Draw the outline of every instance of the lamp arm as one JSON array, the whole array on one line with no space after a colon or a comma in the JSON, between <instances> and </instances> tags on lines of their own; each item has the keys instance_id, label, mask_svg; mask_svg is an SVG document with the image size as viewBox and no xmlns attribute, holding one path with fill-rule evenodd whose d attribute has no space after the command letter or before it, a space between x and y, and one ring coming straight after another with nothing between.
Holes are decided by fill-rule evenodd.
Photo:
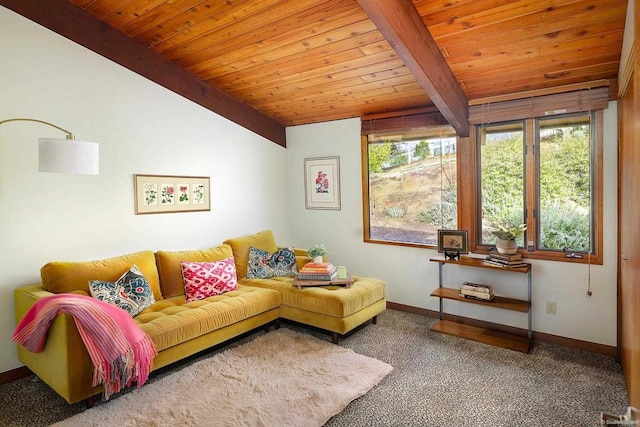
<instances>
[{"instance_id":1,"label":"lamp arm","mask_svg":"<svg viewBox=\"0 0 640 427\"><path fill-rule=\"evenodd\" d=\"M5 123L16 121L26 121L39 123L47 125L57 129L65 133L66 135L66 139L69 140L75 140L75 138L73 134L69 131L65 129L51 123L44 121L35 119L23 118L12 118L14 119L9 119L0 121L0 125L4 124Z\"/></svg>"}]
</instances>

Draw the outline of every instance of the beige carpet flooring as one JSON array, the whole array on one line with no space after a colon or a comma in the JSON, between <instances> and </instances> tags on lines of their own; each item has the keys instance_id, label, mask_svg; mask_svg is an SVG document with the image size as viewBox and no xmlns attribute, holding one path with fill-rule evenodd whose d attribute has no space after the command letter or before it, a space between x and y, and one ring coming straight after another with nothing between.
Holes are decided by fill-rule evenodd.
<instances>
[{"instance_id":1,"label":"beige carpet flooring","mask_svg":"<svg viewBox=\"0 0 640 427\"><path fill-rule=\"evenodd\" d=\"M437 320L415 314L388 309L379 316L377 325L368 324L341 340L340 346L390 364L395 368L386 378L364 395L356 399L326 423L327 427L379 426L384 427L479 427L552 426L556 427L599 426L600 412L624 414L629 403L620 366L613 358L566 347L544 343L535 343L530 354L515 352L433 332L429 329ZM84 410L83 403L69 405L46 385L32 377L0 386L0 427L43 427L72 416ZM259 330L199 355L154 372L145 387L193 364L264 335L263 331ZM330 343L330 334L283 321L283 328L314 336ZM215 418L199 420L199 426L217 426ZM143 411L153 411L154 402L148 402ZM127 396L125 390L117 399Z\"/></svg>"}]
</instances>

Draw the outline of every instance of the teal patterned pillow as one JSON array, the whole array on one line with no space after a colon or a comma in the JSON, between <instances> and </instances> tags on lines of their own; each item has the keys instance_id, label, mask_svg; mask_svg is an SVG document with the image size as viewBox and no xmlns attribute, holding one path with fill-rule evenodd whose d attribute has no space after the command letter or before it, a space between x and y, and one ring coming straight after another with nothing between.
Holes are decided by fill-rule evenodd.
<instances>
[{"instance_id":1,"label":"teal patterned pillow","mask_svg":"<svg viewBox=\"0 0 640 427\"><path fill-rule=\"evenodd\" d=\"M98 299L117 306L129 312L133 318L142 311L155 303L154 295L148 282L136 265L133 265L130 270L125 273L115 282L111 282L96 280L89 280L89 289L92 296Z\"/></svg>"},{"instance_id":2,"label":"teal patterned pillow","mask_svg":"<svg viewBox=\"0 0 640 427\"><path fill-rule=\"evenodd\" d=\"M296 259L295 254L291 249L285 248L279 250L272 254L266 251L252 247L250 247L247 274L246 278L260 278L283 277L292 277L294 274L292 269L296 264Z\"/></svg>"}]
</instances>

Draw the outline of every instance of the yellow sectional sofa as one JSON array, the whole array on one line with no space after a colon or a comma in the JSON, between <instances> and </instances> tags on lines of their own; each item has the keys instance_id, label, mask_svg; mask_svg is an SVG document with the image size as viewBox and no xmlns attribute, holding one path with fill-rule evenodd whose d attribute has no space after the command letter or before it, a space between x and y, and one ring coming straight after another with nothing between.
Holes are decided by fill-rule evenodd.
<instances>
[{"instance_id":1,"label":"yellow sectional sofa","mask_svg":"<svg viewBox=\"0 0 640 427\"><path fill-rule=\"evenodd\" d=\"M16 324L22 319L29 309L38 299L58 293L90 294L88 281L95 280L112 281L135 265L147 280L156 302L133 317L140 328L150 336L159 352L153 362L153 369L157 369L249 331L264 326L267 331L272 323L277 323L282 318L330 331L336 344L339 336L370 320L375 324L376 316L386 309L385 283L377 279L354 277L354 283L349 289L337 286L310 287L299 290L293 286L293 277L276 277L269 279L254 279L246 278L250 246L273 253L278 249L272 231L266 230L252 235L227 240L223 244L209 249L188 251L144 251L98 261L80 262L51 262L41 268L42 284L21 287L14 291ZM102 386L92 387L93 365L71 315L62 312L51 324L43 353L33 353L18 344L18 354L20 361L71 404L84 400L91 407L95 396L102 392ZM213 262L230 258L234 258L238 282L237 290L186 303L181 261L200 262ZM296 250L296 261L300 266L309 260L304 251Z\"/></svg>"}]
</instances>

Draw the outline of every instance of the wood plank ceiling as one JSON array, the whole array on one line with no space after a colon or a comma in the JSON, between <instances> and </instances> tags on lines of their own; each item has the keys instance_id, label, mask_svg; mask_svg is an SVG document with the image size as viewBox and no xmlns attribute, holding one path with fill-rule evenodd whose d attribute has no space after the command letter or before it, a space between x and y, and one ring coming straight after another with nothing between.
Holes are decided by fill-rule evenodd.
<instances>
[{"instance_id":1,"label":"wood plank ceiling","mask_svg":"<svg viewBox=\"0 0 640 427\"><path fill-rule=\"evenodd\" d=\"M298 125L434 105L421 83L393 47L362 7L362 0L67 0L72 4L195 75L200 79L248 105L284 126ZM606 79L615 85L619 66L627 0L413 0L413 4L469 102L484 98Z\"/></svg>"}]
</instances>

